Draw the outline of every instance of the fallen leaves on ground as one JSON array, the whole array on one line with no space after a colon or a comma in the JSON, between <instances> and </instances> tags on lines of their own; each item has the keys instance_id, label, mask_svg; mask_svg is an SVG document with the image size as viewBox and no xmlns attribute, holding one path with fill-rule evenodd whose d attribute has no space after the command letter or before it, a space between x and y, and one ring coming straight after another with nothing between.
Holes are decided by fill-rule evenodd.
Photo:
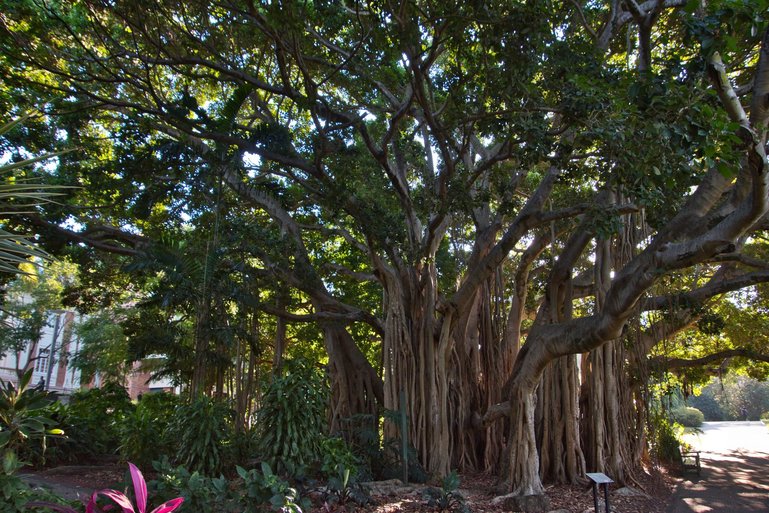
<instances>
[{"instance_id":1,"label":"fallen leaves on ground","mask_svg":"<svg viewBox=\"0 0 769 513\"><path fill-rule=\"evenodd\" d=\"M617 493L619 486L613 485L610 489L611 512L622 513L665 513L675 479L664 472L653 475L644 474L631 486L643 494L634 496L624 496ZM371 504L364 507L357 507L351 504L344 506L329 506L316 502L311 513L409 513L439 511L428 506L422 492L426 485L416 485L405 488L397 487L398 494L382 494L373 496ZM66 485L80 487L92 490L115 487L120 488L126 477L124 464L100 466L71 466L54 468L39 472L38 475L51 481ZM505 511L502 507L493 505L492 500L499 495L495 490L496 477L488 474L462 474L459 491L473 513L500 513ZM573 485L555 485L546 487L546 493L550 500L551 509L579 513L593 510L592 488L586 483ZM603 504L603 493L598 499Z\"/></svg>"},{"instance_id":2,"label":"fallen leaves on ground","mask_svg":"<svg viewBox=\"0 0 769 513\"><path fill-rule=\"evenodd\" d=\"M639 477L633 487L639 494L631 496L617 495L618 485L610 488L611 512L616 513L665 513L675 479L663 472L657 476L645 475ZM396 513L439 512L438 508L429 508L422 494L425 485L416 485L406 492L402 491L396 495L389 494L372 496L372 504L362 507L356 507L352 505L329 507L317 503L311 512L316 513ZM499 495L495 490L496 478L488 474L466 474L461 476L460 491L472 513L501 513L505 511L501 506L492 505L493 499ZM551 511L567 511L571 513L581 513L593 510L593 499L592 488L586 484L547 486L546 492L551 504ZM600 504L604 501L603 494L600 495Z\"/></svg>"}]
</instances>

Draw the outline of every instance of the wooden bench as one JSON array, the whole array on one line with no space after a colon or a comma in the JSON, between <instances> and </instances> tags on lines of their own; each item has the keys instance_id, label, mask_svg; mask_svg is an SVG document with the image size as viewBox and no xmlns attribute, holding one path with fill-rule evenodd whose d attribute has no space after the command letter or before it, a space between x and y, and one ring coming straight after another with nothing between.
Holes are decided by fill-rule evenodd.
<instances>
[{"instance_id":1,"label":"wooden bench","mask_svg":"<svg viewBox=\"0 0 769 513\"><path fill-rule=\"evenodd\" d=\"M687 470L696 471L698 477L701 473L700 451L688 450L687 451L681 450L680 453L681 457L681 461L682 473L685 474Z\"/></svg>"}]
</instances>

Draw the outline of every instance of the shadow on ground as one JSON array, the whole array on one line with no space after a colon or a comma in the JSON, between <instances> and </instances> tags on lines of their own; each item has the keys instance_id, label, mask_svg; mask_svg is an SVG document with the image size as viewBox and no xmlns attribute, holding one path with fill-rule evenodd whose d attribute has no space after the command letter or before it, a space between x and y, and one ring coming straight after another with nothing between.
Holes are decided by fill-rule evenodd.
<instances>
[{"instance_id":1,"label":"shadow on ground","mask_svg":"<svg viewBox=\"0 0 769 513\"><path fill-rule=\"evenodd\" d=\"M702 454L702 471L700 476L688 472L674 494L668 513L713 512L745 513L750 512L769 511L769 453L753 451L730 451L726 452L706 452Z\"/></svg>"}]
</instances>

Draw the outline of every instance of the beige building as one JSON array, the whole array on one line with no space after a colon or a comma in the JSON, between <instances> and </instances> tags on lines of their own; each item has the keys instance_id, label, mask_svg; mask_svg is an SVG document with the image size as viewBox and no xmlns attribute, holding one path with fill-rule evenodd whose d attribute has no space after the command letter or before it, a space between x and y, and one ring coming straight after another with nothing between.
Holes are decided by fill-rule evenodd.
<instances>
[{"instance_id":1,"label":"beige building","mask_svg":"<svg viewBox=\"0 0 769 513\"><path fill-rule=\"evenodd\" d=\"M32 384L42 384L45 388L66 398L79 389L97 387L101 384L98 375L89 383L81 383L81 375L79 370L70 365L71 358L80 350L80 341L74 329L75 324L82 321L82 315L70 310L56 310L49 312L46 325L43 329L39 340L28 343L23 350L7 354L0 361L0 380L17 383L19 374L33 368ZM136 399L139 395L157 391L174 391L173 384L167 380L151 380L149 372L140 370L141 364L137 361L127 379L126 387L131 398Z\"/></svg>"},{"instance_id":2,"label":"beige building","mask_svg":"<svg viewBox=\"0 0 769 513\"><path fill-rule=\"evenodd\" d=\"M55 310L48 313L46 325L43 329L39 340L28 343L25 348L20 351L8 353L0 361L0 379L16 383L20 373L33 369L32 384L42 383L49 390L67 396L81 387L80 378L80 371L72 367L69 363L71 355L76 354L79 350L79 340L74 334L74 323L80 320L80 315L72 311L62 310Z\"/></svg>"}]
</instances>

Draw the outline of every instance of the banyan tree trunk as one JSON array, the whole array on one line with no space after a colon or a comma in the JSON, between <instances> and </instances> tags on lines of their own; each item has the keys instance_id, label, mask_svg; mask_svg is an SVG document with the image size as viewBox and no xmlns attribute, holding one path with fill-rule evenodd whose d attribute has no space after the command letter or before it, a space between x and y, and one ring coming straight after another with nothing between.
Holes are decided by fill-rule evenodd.
<instances>
[{"instance_id":1,"label":"banyan tree trunk","mask_svg":"<svg viewBox=\"0 0 769 513\"><path fill-rule=\"evenodd\" d=\"M326 323L323 327L325 345L329 356L329 371L331 386L330 432L348 433L346 422L355 419L363 419L367 427L374 429L378 421L378 405L383 404L384 399L381 379L355 343L344 324ZM360 421L356 420L356 425L361 428Z\"/></svg>"},{"instance_id":2,"label":"banyan tree trunk","mask_svg":"<svg viewBox=\"0 0 769 513\"><path fill-rule=\"evenodd\" d=\"M510 421L506 451L506 459L509 463L503 471L500 488L517 496L533 495L540 495L544 493L544 489L539 473L539 454L536 446L535 423L536 383L529 380L516 379L511 383L509 396L510 406ZM526 350L525 345L521 352Z\"/></svg>"},{"instance_id":3,"label":"banyan tree trunk","mask_svg":"<svg viewBox=\"0 0 769 513\"><path fill-rule=\"evenodd\" d=\"M579 378L576 356L572 354L553 360L545 368L540 381L536 416L538 441L540 453L540 475L543 480L558 483L572 483L584 475L585 466L584 459L580 444L578 395L579 391ZM571 275L571 268L590 240L589 232L584 230L571 237L567 243L565 250L554 266L550 276L546 300L539 312L538 317L554 324L572 319L573 286Z\"/></svg>"},{"instance_id":4,"label":"banyan tree trunk","mask_svg":"<svg viewBox=\"0 0 769 513\"><path fill-rule=\"evenodd\" d=\"M642 381L638 378L645 363L644 351L637 344L625 343L626 339L622 338L608 343L592 351L583 358L582 373L583 390L581 396L583 445L588 471L603 472L619 483L626 483L640 467L640 458L644 445L644 423L645 413L641 387ZM613 246L608 240L599 240L597 245L595 274L596 308L602 308L610 279L611 266L619 267L632 258L636 228L633 218L629 216L625 219L623 235Z\"/></svg>"},{"instance_id":5,"label":"banyan tree trunk","mask_svg":"<svg viewBox=\"0 0 769 513\"><path fill-rule=\"evenodd\" d=\"M645 399L638 375L642 364L634 354L629 354L622 340L618 340L592 351L583 364L583 381L582 421L583 443L588 470L604 472L617 482L623 484L631 480L634 474L639 471L645 444L644 430L645 422Z\"/></svg>"},{"instance_id":6,"label":"banyan tree trunk","mask_svg":"<svg viewBox=\"0 0 769 513\"><path fill-rule=\"evenodd\" d=\"M451 436L449 422L449 371L453 347L451 332L452 314L447 314L443 319L444 330L436 329L435 313L436 293L436 270L433 262L429 262L420 267L401 273L394 271L386 276L385 333L383 347L384 393L384 407L393 411L404 408L408 417L409 440L416 450L427 471L436 475L447 475L451 469ZM391 425L385 435L393 436L396 431ZM407 401L402 406L399 399L402 391Z\"/></svg>"},{"instance_id":7,"label":"banyan tree trunk","mask_svg":"<svg viewBox=\"0 0 769 513\"><path fill-rule=\"evenodd\" d=\"M585 473L585 463L580 444L578 400L579 380L576 355L568 355L551 362L545 370L539 387L536 417L537 437L540 455L540 475L543 481L557 483L573 483Z\"/></svg>"},{"instance_id":8,"label":"banyan tree trunk","mask_svg":"<svg viewBox=\"0 0 769 513\"><path fill-rule=\"evenodd\" d=\"M585 430L586 458L589 472L605 472L618 482L624 482L624 470L621 463L618 409L617 374L622 363L615 358L615 342L610 342L592 351L586 356L583 368L583 382L586 388L586 399L584 403L583 426ZM596 257L594 278L595 282L595 305L597 310L603 307L613 261L611 240L601 239L596 243Z\"/></svg>"},{"instance_id":9,"label":"banyan tree trunk","mask_svg":"<svg viewBox=\"0 0 769 513\"><path fill-rule=\"evenodd\" d=\"M505 436L504 425L495 423L485 430L468 429L473 422L472 412L484 411L503 401L503 386L510 374L517 347L511 338L506 335L504 306L502 300L504 287L500 272L485 282L475 296L472 307L460 320L454 329L454 335L456 340L451 369L454 374L449 402L454 456L452 466L464 471L490 471L496 469L504 448Z\"/></svg>"},{"instance_id":10,"label":"banyan tree trunk","mask_svg":"<svg viewBox=\"0 0 769 513\"><path fill-rule=\"evenodd\" d=\"M620 483L625 483L620 444L619 400L617 388L617 373L621 364L615 360L615 341L593 351L588 355L584 369L587 401L584 405L586 410L583 416L583 424L586 445L585 449L588 468L591 472L604 472Z\"/></svg>"}]
</instances>

